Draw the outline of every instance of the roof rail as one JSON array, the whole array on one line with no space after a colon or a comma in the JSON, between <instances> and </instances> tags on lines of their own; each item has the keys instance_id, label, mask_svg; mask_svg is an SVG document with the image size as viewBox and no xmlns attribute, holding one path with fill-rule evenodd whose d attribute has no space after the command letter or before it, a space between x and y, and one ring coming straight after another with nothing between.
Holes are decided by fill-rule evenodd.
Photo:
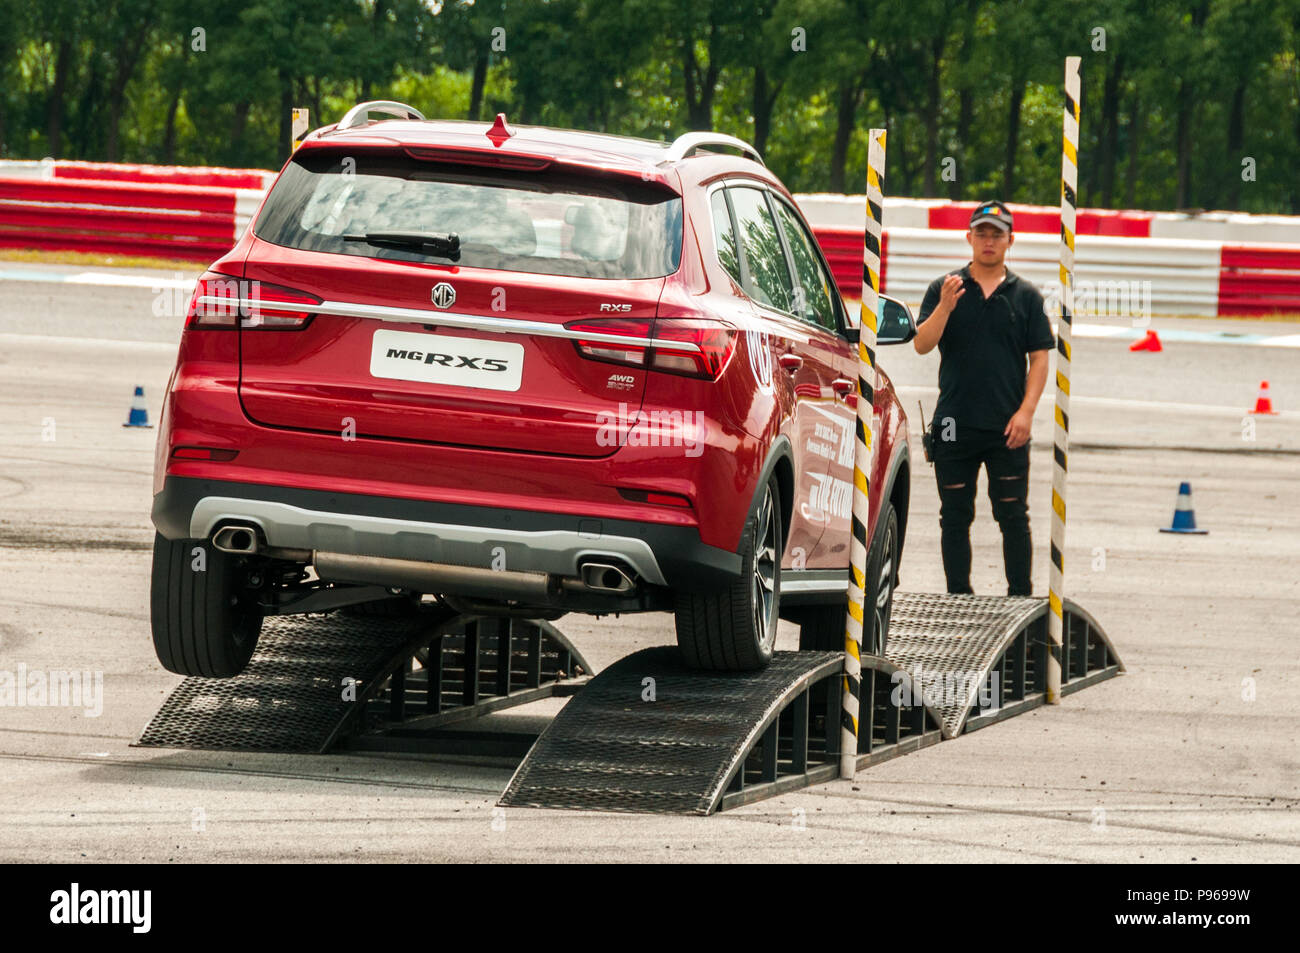
<instances>
[{"instance_id":1,"label":"roof rail","mask_svg":"<svg viewBox=\"0 0 1300 953\"><path fill-rule=\"evenodd\" d=\"M691 155L698 149L710 146L723 146L739 150L747 157L763 165L763 159L755 147L736 137L716 132L690 132L676 138L668 148L666 161L676 161Z\"/></svg>"},{"instance_id":2,"label":"roof rail","mask_svg":"<svg viewBox=\"0 0 1300 953\"><path fill-rule=\"evenodd\" d=\"M418 110L406 104L394 101L370 101L357 104L348 111L336 126L336 130L345 130L362 125L368 121L368 113L373 112L383 113L395 118L421 120L425 119L424 115Z\"/></svg>"}]
</instances>

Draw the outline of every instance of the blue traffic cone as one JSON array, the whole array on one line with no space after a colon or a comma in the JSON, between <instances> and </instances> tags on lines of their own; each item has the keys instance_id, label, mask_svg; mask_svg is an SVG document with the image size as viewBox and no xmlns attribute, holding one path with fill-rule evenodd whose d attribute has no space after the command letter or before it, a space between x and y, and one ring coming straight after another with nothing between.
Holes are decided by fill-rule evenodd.
<instances>
[{"instance_id":1,"label":"blue traffic cone","mask_svg":"<svg viewBox=\"0 0 1300 953\"><path fill-rule=\"evenodd\" d=\"M148 416L143 387L136 385L127 421L122 426L127 427L152 428L148 421Z\"/></svg>"},{"instance_id":2,"label":"blue traffic cone","mask_svg":"<svg viewBox=\"0 0 1300 953\"><path fill-rule=\"evenodd\" d=\"M1209 530L1197 529L1192 505L1190 483L1185 481L1180 484L1171 526L1159 528L1161 532L1166 532L1188 534L1207 534Z\"/></svg>"}]
</instances>

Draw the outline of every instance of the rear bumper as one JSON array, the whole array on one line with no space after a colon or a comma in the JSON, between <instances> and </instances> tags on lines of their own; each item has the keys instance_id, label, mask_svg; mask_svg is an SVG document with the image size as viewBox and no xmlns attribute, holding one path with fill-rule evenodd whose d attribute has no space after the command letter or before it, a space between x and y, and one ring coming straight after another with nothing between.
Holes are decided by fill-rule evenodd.
<instances>
[{"instance_id":1,"label":"rear bumper","mask_svg":"<svg viewBox=\"0 0 1300 953\"><path fill-rule=\"evenodd\" d=\"M695 527L489 507L168 475L154 499L152 519L160 534L169 539L207 538L224 522L257 524L269 546L569 576L578 576L580 563L609 557L626 563L651 585L687 590L719 588L736 580L742 569L738 554L702 543Z\"/></svg>"}]
</instances>

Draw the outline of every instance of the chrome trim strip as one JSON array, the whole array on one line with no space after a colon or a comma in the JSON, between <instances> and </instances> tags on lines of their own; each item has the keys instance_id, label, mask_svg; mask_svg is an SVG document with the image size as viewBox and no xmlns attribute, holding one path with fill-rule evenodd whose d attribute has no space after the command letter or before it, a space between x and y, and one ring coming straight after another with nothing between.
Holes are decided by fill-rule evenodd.
<instances>
[{"instance_id":1,"label":"chrome trim strip","mask_svg":"<svg viewBox=\"0 0 1300 953\"><path fill-rule=\"evenodd\" d=\"M781 570L781 592L793 594L797 593L846 592L848 585L848 574L846 570Z\"/></svg>"},{"instance_id":2,"label":"chrome trim strip","mask_svg":"<svg viewBox=\"0 0 1300 953\"><path fill-rule=\"evenodd\" d=\"M269 546L359 555L369 555L453 565L491 567L495 548L504 549L505 566L512 571L544 572L578 578L580 562L587 559L623 561L651 585L667 585L651 546L644 540L630 537L584 535L576 531L552 530L539 532L414 521L312 510L281 503L222 497L204 497L196 504L190 519L190 537L206 540L222 520L258 524Z\"/></svg>"},{"instance_id":3,"label":"chrome trim strip","mask_svg":"<svg viewBox=\"0 0 1300 953\"><path fill-rule=\"evenodd\" d=\"M660 350L699 352L701 347L690 342L579 331L544 322L474 315L452 312L326 301L319 304L301 304L224 296L203 295L198 299L198 303L228 308L227 315L237 309L241 314L262 306L270 310L299 310L317 314L402 323L439 325L505 334L521 334L608 343L652 346Z\"/></svg>"}]
</instances>

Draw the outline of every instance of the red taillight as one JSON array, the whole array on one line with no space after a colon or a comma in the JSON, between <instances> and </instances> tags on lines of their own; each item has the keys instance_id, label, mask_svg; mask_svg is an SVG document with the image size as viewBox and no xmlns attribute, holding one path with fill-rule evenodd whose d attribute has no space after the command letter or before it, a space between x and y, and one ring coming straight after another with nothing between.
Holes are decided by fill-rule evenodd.
<instances>
[{"instance_id":1,"label":"red taillight","mask_svg":"<svg viewBox=\"0 0 1300 953\"><path fill-rule=\"evenodd\" d=\"M189 305L185 329L235 329L295 330L305 327L313 313L300 306L320 305L321 299L301 291L259 281L236 278L207 271L198 281Z\"/></svg>"},{"instance_id":2,"label":"red taillight","mask_svg":"<svg viewBox=\"0 0 1300 953\"><path fill-rule=\"evenodd\" d=\"M651 322L647 320L583 320L565 325L568 330L589 333L593 336L576 339L574 343L580 354L588 358L613 363L644 367L646 363L648 344L620 341L619 338L635 338L645 342L650 338Z\"/></svg>"},{"instance_id":3,"label":"red taillight","mask_svg":"<svg viewBox=\"0 0 1300 953\"><path fill-rule=\"evenodd\" d=\"M591 359L652 369L669 373L715 380L725 367L735 345L735 329L696 319L661 319L653 324L653 345L649 343L651 322L645 320L591 319L568 324L565 328L591 334L574 341L579 353ZM633 338L637 341L620 341L619 338Z\"/></svg>"},{"instance_id":4,"label":"red taillight","mask_svg":"<svg viewBox=\"0 0 1300 953\"><path fill-rule=\"evenodd\" d=\"M672 350L661 345L654 348L650 364L651 368L667 372L716 380L724 369L734 348L736 331L725 326L688 319L664 319L657 322L655 328L655 339L693 344L698 350Z\"/></svg>"}]
</instances>

